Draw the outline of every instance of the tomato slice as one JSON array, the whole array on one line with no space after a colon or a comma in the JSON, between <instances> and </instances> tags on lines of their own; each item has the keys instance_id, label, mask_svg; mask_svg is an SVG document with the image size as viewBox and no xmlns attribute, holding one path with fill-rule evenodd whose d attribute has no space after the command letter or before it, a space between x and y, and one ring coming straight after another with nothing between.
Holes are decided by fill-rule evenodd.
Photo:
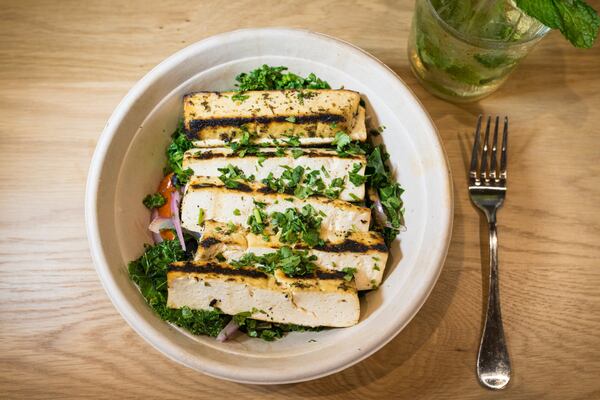
<instances>
[{"instance_id":1,"label":"tomato slice","mask_svg":"<svg viewBox=\"0 0 600 400\"><path fill-rule=\"evenodd\" d=\"M173 172L164 177L160 183L158 189L158 193L160 193L166 200L165 204L158 209L158 213L160 217L168 218L172 217L171 204L171 197L173 193L178 189L173 185L172 180Z\"/></svg>"},{"instance_id":2,"label":"tomato slice","mask_svg":"<svg viewBox=\"0 0 600 400\"><path fill-rule=\"evenodd\" d=\"M173 230L170 229L160 230L160 236L161 236L163 240L174 240L176 237L176 235Z\"/></svg>"},{"instance_id":3,"label":"tomato slice","mask_svg":"<svg viewBox=\"0 0 600 400\"><path fill-rule=\"evenodd\" d=\"M160 217L168 218L172 217L171 203L171 199L172 195L177 189L172 182L173 172L164 177L160 183L157 192L161 194L166 200L165 204L158 209L158 213ZM172 229L160 230L160 236L165 240L174 240L176 236Z\"/></svg>"}]
</instances>

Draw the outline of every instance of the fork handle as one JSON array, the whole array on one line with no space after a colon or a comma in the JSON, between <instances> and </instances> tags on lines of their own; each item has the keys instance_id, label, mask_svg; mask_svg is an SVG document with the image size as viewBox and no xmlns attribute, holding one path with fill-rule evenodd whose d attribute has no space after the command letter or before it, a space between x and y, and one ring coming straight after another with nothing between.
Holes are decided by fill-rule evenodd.
<instances>
[{"instance_id":1,"label":"fork handle","mask_svg":"<svg viewBox=\"0 0 600 400\"><path fill-rule=\"evenodd\" d=\"M490 389L502 389L508 384L511 374L511 366L502 323L500 304L498 274L498 247L497 232L495 218L491 218L489 223L490 253L490 265L489 288L486 317L481 339L477 362L477 374L481 384Z\"/></svg>"}]
</instances>

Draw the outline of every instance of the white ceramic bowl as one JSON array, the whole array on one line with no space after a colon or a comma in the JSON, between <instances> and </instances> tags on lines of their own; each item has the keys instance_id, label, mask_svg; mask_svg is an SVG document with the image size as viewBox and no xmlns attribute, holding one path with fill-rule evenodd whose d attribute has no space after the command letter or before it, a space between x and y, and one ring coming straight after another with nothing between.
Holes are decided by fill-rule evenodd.
<instances>
[{"instance_id":1,"label":"white ceramic bowl","mask_svg":"<svg viewBox=\"0 0 600 400\"><path fill-rule=\"evenodd\" d=\"M135 85L116 108L98 142L88 177L86 199L86 222L92 256L102 283L113 303L125 319L144 339L173 360L212 376L245 383L270 384L295 382L318 378L341 370L369 356L388 342L409 322L426 300L442 268L450 238L453 207L450 175L444 152L434 126L419 102L398 76L376 59L352 45L327 36L301 30L279 29L249 29L217 35L192 45L165 60ZM281 340L269 342L243 337L222 344L209 337L195 337L160 320L148 306L127 274L126 264L141 255L144 243L152 241L147 230L149 214L140 201L144 195L154 191L165 163L164 150L180 116L182 95L193 90L223 90L231 88L238 73L256 68L262 64L286 65L291 71L305 75L312 71L335 87L343 86L361 92L367 101L368 114L374 126L385 125L386 129L380 137L387 147L398 180L406 190L404 195L406 228L393 245L383 284L362 299L360 323L350 328L290 334Z\"/></svg>"}]
</instances>

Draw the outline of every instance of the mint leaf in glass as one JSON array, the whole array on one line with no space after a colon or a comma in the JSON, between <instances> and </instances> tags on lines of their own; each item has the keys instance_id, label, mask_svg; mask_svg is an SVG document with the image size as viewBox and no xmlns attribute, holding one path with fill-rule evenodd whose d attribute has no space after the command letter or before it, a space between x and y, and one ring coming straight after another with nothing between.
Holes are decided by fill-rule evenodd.
<instances>
[{"instance_id":1,"label":"mint leaf in glass","mask_svg":"<svg viewBox=\"0 0 600 400\"><path fill-rule=\"evenodd\" d=\"M557 29L575 46L581 48L588 48L592 47L598 35L598 31L600 26L600 18L595 10L590 6L581 0L516 0L517 6L530 16L538 20L550 28Z\"/></svg>"}]
</instances>

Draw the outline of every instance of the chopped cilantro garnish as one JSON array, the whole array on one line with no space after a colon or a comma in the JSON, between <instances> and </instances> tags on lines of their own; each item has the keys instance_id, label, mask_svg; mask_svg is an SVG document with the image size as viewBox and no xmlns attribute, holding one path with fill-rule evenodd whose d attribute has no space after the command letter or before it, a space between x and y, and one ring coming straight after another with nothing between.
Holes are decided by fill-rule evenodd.
<instances>
[{"instance_id":1,"label":"chopped cilantro garnish","mask_svg":"<svg viewBox=\"0 0 600 400\"><path fill-rule=\"evenodd\" d=\"M166 203L166 199L159 193L154 193L156 194L149 194L143 199L143 203L148 209L152 209L161 207L162 206Z\"/></svg>"},{"instance_id":2,"label":"chopped cilantro garnish","mask_svg":"<svg viewBox=\"0 0 600 400\"><path fill-rule=\"evenodd\" d=\"M266 158L263 154L259 153L257 157L257 162L260 167L262 167L264 162L266 159Z\"/></svg>"},{"instance_id":3,"label":"chopped cilantro garnish","mask_svg":"<svg viewBox=\"0 0 600 400\"><path fill-rule=\"evenodd\" d=\"M267 314L266 311L255 309L237 314L233 318L239 326L241 331L247 334L248 336L262 339L266 341L271 341L283 337L285 333L293 331L318 331L324 329L320 327L313 328L290 324L283 324L257 320L249 317L257 313L262 313Z\"/></svg>"},{"instance_id":4,"label":"chopped cilantro garnish","mask_svg":"<svg viewBox=\"0 0 600 400\"><path fill-rule=\"evenodd\" d=\"M364 199L359 198L356 194L352 193L349 193L349 195L354 201L359 202L357 201L361 201Z\"/></svg>"},{"instance_id":5,"label":"chopped cilantro garnish","mask_svg":"<svg viewBox=\"0 0 600 400\"><path fill-rule=\"evenodd\" d=\"M366 171L367 181L372 188L376 189L385 212L389 220L389 226L377 228L383 234L387 244L391 243L395 237L399 232L400 227L402 226L403 204L401 196L404 191L396 181L392 177L385 163L389 156L385 151L381 144L368 155Z\"/></svg>"},{"instance_id":6,"label":"chopped cilantro garnish","mask_svg":"<svg viewBox=\"0 0 600 400\"><path fill-rule=\"evenodd\" d=\"M359 186L363 184L364 184L367 179L368 178L364 176L359 174L360 169L361 171L362 165L359 163L355 163L352 170L349 174L349 179L354 185L355 186Z\"/></svg>"},{"instance_id":7,"label":"chopped cilantro garnish","mask_svg":"<svg viewBox=\"0 0 600 400\"><path fill-rule=\"evenodd\" d=\"M184 170L182 166L183 158L185 152L193 147L193 145L186 135L184 128L183 121L180 121L176 130L172 135L172 142L167 148L166 152L167 160L167 166L164 171L167 173L172 171L175 175L177 179L174 180L176 186L180 187L185 185L193 173L192 169L188 168Z\"/></svg>"},{"instance_id":8,"label":"chopped cilantro garnish","mask_svg":"<svg viewBox=\"0 0 600 400\"><path fill-rule=\"evenodd\" d=\"M236 216L240 216L241 214L240 210L239 209L235 209L234 208L233 213Z\"/></svg>"},{"instance_id":9,"label":"chopped cilantro garnish","mask_svg":"<svg viewBox=\"0 0 600 400\"><path fill-rule=\"evenodd\" d=\"M344 189L345 183L343 178L336 178L331 181L330 186L327 186L322 179L320 170L313 170L307 173L308 168L298 166L293 169L284 165L280 166L285 170L279 178L275 178L272 172L261 181L271 189L280 193L292 193L300 199L304 199L312 195L322 195L333 199L338 198L340 194Z\"/></svg>"},{"instance_id":10,"label":"chopped cilantro garnish","mask_svg":"<svg viewBox=\"0 0 600 400\"><path fill-rule=\"evenodd\" d=\"M305 205L300 211L295 208L289 208L282 212L274 212L269 215L267 215L260 203L254 203L257 204L247 222L252 233L266 235L265 228L270 225L275 233L280 233L279 238L280 242L294 244L298 242L303 242L312 247L324 243L320 236L320 229L322 218L311 205ZM270 239L267 237L266 242Z\"/></svg>"},{"instance_id":11,"label":"chopped cilantro garnish","mask_svg":"<svg viewBox=\"0 0 600 400\"><path fill-rule=\"evenodd\" d=\"M283 243L295 243L299 241L305 242L309 247L313 247L324 242L319 236L322 217L318 216L316 211L311 205L307 204L299 211L294 208L289 208L283 212L275 212L271 214L271 219L274 231L280 233L280 241Z\"/></svg>"},{"instance_id":12,"label":"chopped cilantro garnish","mask_svg":"<svg viewBox=\"0 0 600 400\"><path fill-rule=\"evenodd\" d=\"M236 154L240 157L243 157L248 154L257 154L259 151L259 147L253 143L253 137L255 134L250 132L244 125L240 129L242 130L242 134L241 138L237 141L231 141L228 145L232 150Z\"/></svg>"},{"instance_id":13,"label":"chopped cilantro garnish","mask_svg":"<svg viewBox=\"0 0 600 400\"><path fill-rule=\"evenodd\" d=\"M350 155L365 154L365 152L361 147L360 143L352 141L349 135L339 130L336 135L333 141L332 140L332 145L336 145L336 150L338 154L342 157L346 157Z\"/></svg>"},{"instance_id":14,"label":"chopped cilantro garnish","mask_svg":"<svg viewBox=\"0 0 600 400\"><path fill-rule=\"evenodd\" d=\"M227 188L237 188L239 185L239 181L241 180L249 182L254 180L254 175L246 176L241 169L231 164L229 164L222 168L218 168L218 171L222 174L218 177L224 184Z\"/></svg>"},{"instance_id":15,"label":"chopped cilantro garnish","mask_svg":"<svg viewBox=\"0 0 600 400\"><path fill-rule=\"evenodd\" d=\"M287 136L287 139L283 141L290 146L298 147L301 144L298 136Z\"/></svg>"},{"instance_id":16,"label":"chopped cilantro garnish","mask_svg":"<svg viewBox=\"0 0 600 400\"><path fill-rule=\"evenodd\" d=\"M228 234L228 235L237 231L238 227L237 225L232 222L229 222L227 225L227 229L228 227L226 234Z\"/></svg>"},{"instance_id":17,"label":"chopped cilantro garnish","mask_svg":"<svg viewBox=\"0 0 600 400\"><path fill-rule=\"evenodd\" d=\"M238 101L242 102L246 100L251 96L247 95L242 94L245 92L239 92L231 96L231 99L234 101Z\"/></svg>"},{"instance_id":18,"label":"chopped cilantro garnish","mask_svg":"<svg viewBox=\"0 0 600 400\"><path fill-rule=\"evenodd\" d=\"M268 224L268 220L267 215L264 210L265 206L265 203L258 202L254 201L255 207L252 211L251 215L247 218L247 223L249 226L252 233L257 234L262 234Z\"/></svg>"},{"instance_id":19,"label":"chopped cilantro garnish","mask_svg":"<svg viewBox=\"0 0 600 400\"><path fill-rule=\"evenodd\" d=\"M332 145L337 145L336 150L339 152L337 153L342 152L345 147L351 143L351 139L349 135L341 131L338 131L332 143Z\"/></svg>"},{"instance_id":20,"label":"chopped cilantro garnish","mask_svg":"<svg viewBox=\"0 0 600 400\"><path fill-rule=\"evenodd\" d=\"M338 178L332 179L330 186L326 188L323 192L324 195L328 197L333 199L338 198L340 194L343 190L345 186L345 182L343 178Z\"/></svg>"},{"instance_id":21,"label":"chopped cilantro garnish","mask_svg":"<svg viewBox=\"0 0 600 400\"><path fill-rule=\"evenodd\" d=\"M356 274L357 268L347 267L341 270L345 273L344 278L347 281L351 281L354 277L355 272Z\"/></svg>"},{"instance_id":22,"label":"chopped cilantro garnish","mask_svg":"<svg viewBox=\"0 0 600 400\"><path fill-rule=\"evenodd\" d=\"M301 149L292 149L292 154L294 158L295 159L296 159L303 155L304 153L305 152Z\"/></svg>"},{"instance_id":23,"label":"chopped cilantro garnish","mask_svg":"<svg viewBox=\"0 0 600 400\"><path fill-rule=\"evenodd\" d=\"M198 225L202 225L204 223L205 215L205 210L202 208L199 209L198 221Z\"/></svg>"},{"instance_id":24,"label":"chopped cilantro garnish","mask_svg":"<svg viewBox=\"0 0 600 400\"><path fill-rule=\"evenodd\" d=\"M309 255L307 250L296 250L285 246L274 252L265 254L258 256L251 252L245 254L238 260L232 261L230 264L237 268L251 266L262 270L268 273L272 274L275 270L279 269L288 276L293 277L305 276L313 274L316 268L314 261L318 258L314 255Z\"/></svg>"}]
</instances>

